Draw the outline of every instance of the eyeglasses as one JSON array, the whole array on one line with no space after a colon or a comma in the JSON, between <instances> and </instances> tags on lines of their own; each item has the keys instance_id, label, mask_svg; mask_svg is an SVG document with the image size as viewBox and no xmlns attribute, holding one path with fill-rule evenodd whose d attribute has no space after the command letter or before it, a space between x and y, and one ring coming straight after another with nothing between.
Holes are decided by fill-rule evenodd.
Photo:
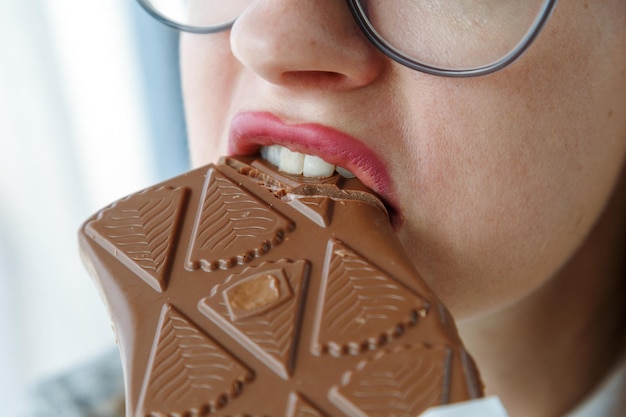
<instances>
[{"instance_id":1,"label":"eyeglasses","mask_svg":"<svg viewBox=\"0 0 626 417\"><path fill-rule=\"evenodd\" d=\"M525 52L544 26L555 7L557 0L346 0L354 18L365 35L376 47L393 60L412 69L439 76L466 77L485 75L499 70L511 64ZM195 33L212 33L228 30L237 18L250 4L253 0L138 0L145 10L163 23L180 30Z\"/></svg>"}]
</instances>

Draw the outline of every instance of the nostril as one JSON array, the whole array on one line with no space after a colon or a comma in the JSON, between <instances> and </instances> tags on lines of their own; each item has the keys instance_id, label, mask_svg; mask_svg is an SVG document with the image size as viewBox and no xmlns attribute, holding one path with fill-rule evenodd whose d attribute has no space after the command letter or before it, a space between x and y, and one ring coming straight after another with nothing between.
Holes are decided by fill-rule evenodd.
<instances>
[{"instance_id":1,"label":"nostril","mask_svg":"<svg viewBox=\"0 0 626 417\"><path fill-rule=\"evenodd\" d=\"M341 73L328 71L287 71L282 74L281 77L282 84L290 87L313 88L321 90L338 90L351 88L353 83L347 75Z\"/></svg>"}]
</instances>

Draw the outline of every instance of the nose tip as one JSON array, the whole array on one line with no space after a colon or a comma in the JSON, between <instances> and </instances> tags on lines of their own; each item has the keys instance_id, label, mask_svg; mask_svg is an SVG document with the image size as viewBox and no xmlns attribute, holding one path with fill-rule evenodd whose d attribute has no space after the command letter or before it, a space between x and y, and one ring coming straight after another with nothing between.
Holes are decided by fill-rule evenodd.
<instances>
[{"instance_id":1,"label":"nose tip","mask_svg":"<svg viewBox=\"0 0 626 417\"><path fill-rule=\"evenodd\" d=\"M231 48L236 58L246 67L270 83L284 87L301 88L315 88L323 90L348 90L366 85L376 79L381 72L385 59L363 35L352 18L345 3L337 1L316 2L279 0L271 2L255 2L236 20L231 32Z\"/></svg>"}]
</instances>

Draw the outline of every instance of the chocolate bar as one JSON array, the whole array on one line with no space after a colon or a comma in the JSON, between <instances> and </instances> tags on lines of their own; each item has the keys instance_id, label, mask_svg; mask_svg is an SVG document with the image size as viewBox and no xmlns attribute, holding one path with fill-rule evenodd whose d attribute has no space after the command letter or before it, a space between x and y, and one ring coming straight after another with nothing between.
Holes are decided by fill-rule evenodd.
<instances>
[{"instance_id":1,"label":"chocolate bar","mask_svg":"<svg viewBox=\"0 0 626 417\"><path fill-rule=\"evenodd\" d=\"M315 179L281 173L265 161L254 157L228 157L117 201L87 220L80 230L81 255L99 289L111 315L124 369L127 417L167 416L278 417L282 416L341 417L417 416L429 407L482 397L482 385L473 360L463 347L449 312L421 279L395 235L384 203L356 178L331 177Z\"/></svg>"}]
</instances>

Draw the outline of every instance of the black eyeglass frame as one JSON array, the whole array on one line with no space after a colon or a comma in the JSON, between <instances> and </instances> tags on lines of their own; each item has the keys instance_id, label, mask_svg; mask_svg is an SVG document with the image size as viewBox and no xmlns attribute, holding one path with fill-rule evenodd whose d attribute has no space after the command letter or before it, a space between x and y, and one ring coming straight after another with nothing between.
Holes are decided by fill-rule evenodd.
<instances>
[{"instance_id":1,"label":"black eyeglass frame","mask_svg":"<svg viewBox=\"0 0 626 417\"><path fill-rule=\"evenodd\" d=\"M463 78L487 75L498 71L508 66L522 56L539 35L555 9L558 0L547 0L544 4L539 16L535 21L525 36L514 49L497 61L480 67L464 69L454 69L437 67L419 62L408 57L386 42L379 34L370 22L362 5L362 0L346 0L352 15L361 30L370 42L378 49L391 59L402 65L417 71L438 76ZM160 13L146 0L137 0L144 10L157 20L166 25L185 32L200 34L208 34L220 32L230 29L237 19L218 25L204 27L185 25L167 18Z\"/></svg>"}]
</instances>

